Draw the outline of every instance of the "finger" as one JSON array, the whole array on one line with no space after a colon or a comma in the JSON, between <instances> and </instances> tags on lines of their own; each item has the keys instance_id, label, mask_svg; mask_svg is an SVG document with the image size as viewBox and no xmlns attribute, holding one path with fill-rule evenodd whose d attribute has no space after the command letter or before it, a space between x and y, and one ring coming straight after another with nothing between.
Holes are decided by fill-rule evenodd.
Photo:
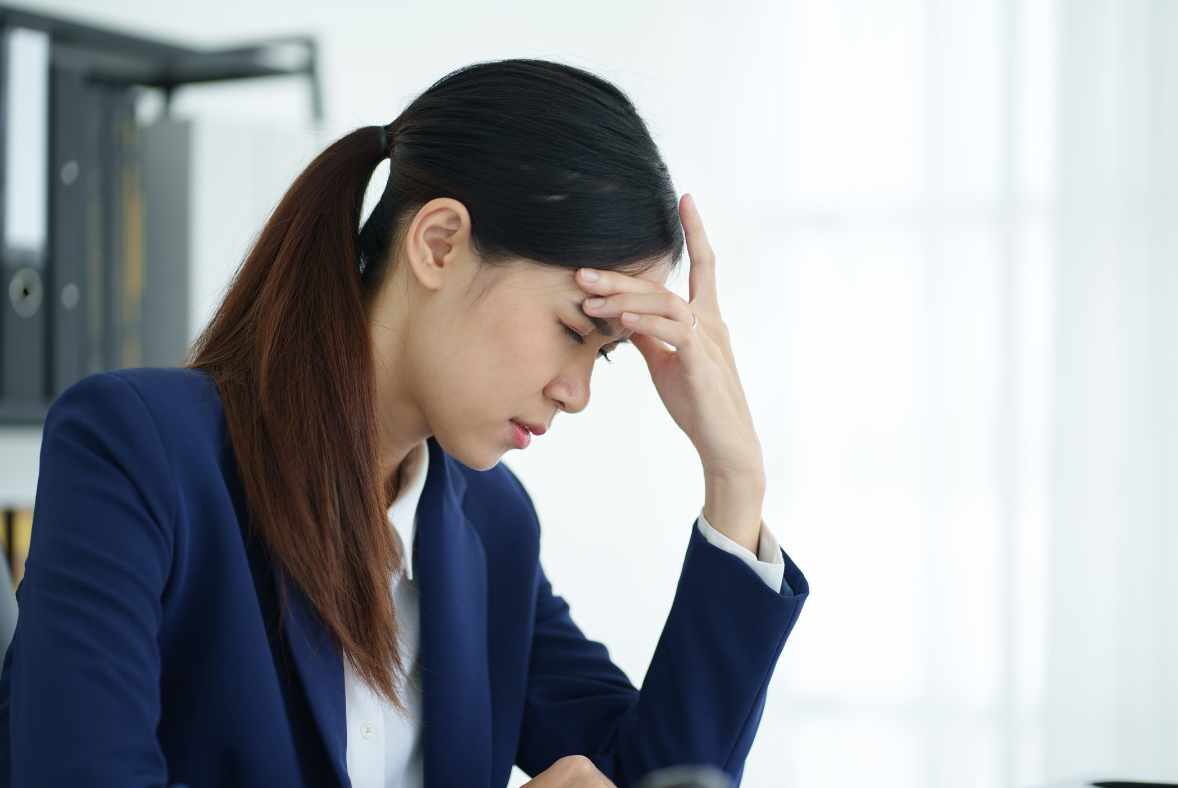
<instances>
[{"instance_id":1,"label":"finger","mask_svg":"<svg viewBox=\"0 0 1178 788\"><path fill-rule=\"evenodd\" d=\"M593 298L587 298L582 303L583 310L588 314L600 317L611 317L620 315L624 311L659 315L671 319L685 322L690 325L693 319L693 313L690 306L679 295L669 291L650 293L626 293L594 297L603 300L600 305L592 305Z\"/></svg>"},{"instance_id":2,"label":"finger","mask_svg":"<svg viewBox=\"0 0 1178 788\"><path fill-rule=\"evenodd\" d=\"M574 279L578 285L588 292L596 294L627 292L654 292L665 289L659 284L650 280L628 275L621 272L597 269L578 269L575 273ZM597 280L592 280L586 275L590 272L597 275Z\"/></svg>"},{"instance_id":3,"label":"finger","mask_svg":"<svg viewBox=\"0 0 1178 788\"><path fill-rule=\"evenodd\" d=\"M677 351L686 355L694 354L699 345L700 333L690 327L690 323L654 315L628 312L623 312L621 318L622 324L636 333L640 333L655 337L674 347Z\"/></svg>"},{"instance_id":4,"label":"finger","mask_svg":"<svg viewBox=\"0 0 1178 788\"><path fill-rule=\"evenodd\" d=\"M686 193L680 201L680 219L683 226L690 262L689 285L689 299L691 303L702 302L713 307L718 301L716 290L715 267L715 257L693 197Z\"/></svg>"}]
</instances>

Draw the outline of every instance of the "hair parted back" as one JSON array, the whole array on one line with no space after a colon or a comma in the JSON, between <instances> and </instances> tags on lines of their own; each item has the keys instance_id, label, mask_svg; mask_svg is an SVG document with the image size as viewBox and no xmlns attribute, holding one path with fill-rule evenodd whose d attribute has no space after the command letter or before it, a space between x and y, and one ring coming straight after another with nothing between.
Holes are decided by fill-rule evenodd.
<instances>
[{"instance_id":1,"label":"hair parted back","mask_svg":"<svg viewBox=\"0 0 1178 788\"><path fill-rule=\"evenodd\" d=\"M260 539L284 575L304 593L358 674L399 709L403 707L397 688L405 673L397 649L397 620L388 581L404 562L386 515L393 491L379 473L373 369L366 309L387 273L400 232L417 209L437 196L458 199L470 213L472 245L483 265L521 260L573 269L581 266L639 272L666 256L677 266L685 247L672 180L648 131L629 99L611 83L573 66L539 59L511 59L470 64L447 74L418 96L390 125L356 128L318 154L287 190L240 265L216 313L195 342L185 366L207 371L217 384L248 506L250 535ZM359 228L364 193L377 165L390 158L388 182L363 227Z\"/></svg>"}]
</instances>

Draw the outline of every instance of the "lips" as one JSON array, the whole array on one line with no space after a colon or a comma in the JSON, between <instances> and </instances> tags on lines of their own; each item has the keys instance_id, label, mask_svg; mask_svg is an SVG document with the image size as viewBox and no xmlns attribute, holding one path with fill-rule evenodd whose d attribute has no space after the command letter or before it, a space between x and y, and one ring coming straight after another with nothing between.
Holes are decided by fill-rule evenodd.
<instances>
[{"instance_id":1,"label":"lips","mask_svg":"<svg viewBox=\"0 0 1178 788\"><path fill-rule=\"evenodd\" d=\"M519 449L524 449L528 447L532 440L532 436L527 428L513 420L508 422L511 426L514 446Z\"/></svg>"},{"instance_id":2,"label":"lips","mask_svg":"<svg viewBox=\"0 0 1178 788\"><path fill-rule=\"evenodd\" d=\"M537 436L542 435L546 432L546 428L542 425L522 421L513 419L512 421L525 429L530 433Z\"/></svg>"}]
</instances>

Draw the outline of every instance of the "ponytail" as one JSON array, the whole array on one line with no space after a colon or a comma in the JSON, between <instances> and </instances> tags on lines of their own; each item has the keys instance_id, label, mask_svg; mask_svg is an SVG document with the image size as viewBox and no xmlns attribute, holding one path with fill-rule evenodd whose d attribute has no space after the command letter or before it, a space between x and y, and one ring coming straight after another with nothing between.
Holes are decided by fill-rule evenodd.
<instances>
[{"instance_id":1,"label":"ponytail","mask_svg":"<svg viewBox=\"0 0 1178 788\"><path fill-rule=\"evenodd\" d=\"M357 233L364 192L376 166L388 154L386 127L370 125L347 134L318 155L288 189L244 260L211 322L196 340L186 366L207 371L218 385L248 506L251 532L260 536L281 569L303 591L360 676L398 708L404 709L395 686L405 675L397 647L397 622L388 582L404 561L387 519L387 493L372 469L379 468L371 352L362 284L363 273L387 250L390 221L369 222L363 240Z\"/></svg>"}]
</instances>

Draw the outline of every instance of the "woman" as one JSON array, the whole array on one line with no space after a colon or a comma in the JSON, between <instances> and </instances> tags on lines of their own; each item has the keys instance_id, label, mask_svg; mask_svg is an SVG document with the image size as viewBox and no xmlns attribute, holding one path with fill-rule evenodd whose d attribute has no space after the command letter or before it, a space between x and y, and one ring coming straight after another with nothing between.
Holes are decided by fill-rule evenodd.
<instances>
[{"instance_id":1,"label":"woman","mask_svg":"<svg viewBox=\"0 0 1178 788\"><path fill-rule=\"evenodd\" d=\"M120 370L89 376L59 395L46 418L33 530L16 631L0 677L3 771L14 786L503 786L517 763L536 786L631 785L656 768L683 763L713 764L739 781L776 660L808 593L807 582L761 521L764 465L717 302L712 251L691 200L677 201L667 170L634 107L617 88L579 69L540 60L506 60L460 68L428 88L388 127L363 127L332 144L297 178L258 237L184 368ZM626 340L641 351L663 403L697 449L705 474L705 505L692 530L677 593L641 691L576 626L539 563L539 523L530 496L500 456L548 429L556 412L584 410L595 360ZM388 155L392 164L383 195L358 234L362 195L375 167ZM690 302L663 287L684 248L690 255Z\"/></svg>"}]
</instances>

